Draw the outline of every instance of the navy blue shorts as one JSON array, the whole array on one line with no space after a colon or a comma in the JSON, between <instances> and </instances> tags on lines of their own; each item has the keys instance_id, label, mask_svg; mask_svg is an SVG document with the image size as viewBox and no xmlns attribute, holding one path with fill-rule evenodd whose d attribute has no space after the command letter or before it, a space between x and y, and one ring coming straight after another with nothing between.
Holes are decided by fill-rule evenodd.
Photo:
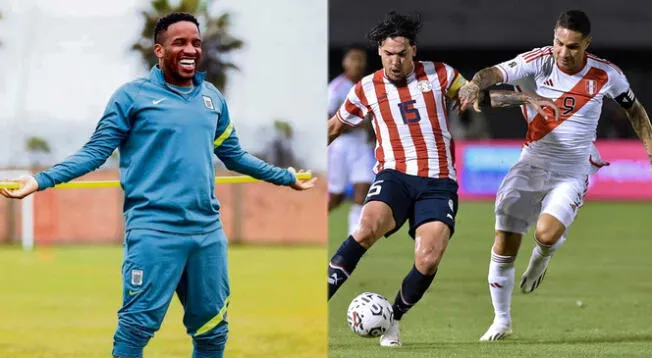
<instances>
[{"instance_id":1,"label":"navy blue shorts","mask_svg":"<svg viewBox=\"0 0 652 358\"><path fill-rule=\"evenodd\" d=\"M409 235L414 239L416 229L423 224L434 221L441 221L449 226L452 238L455 226L455 218L458 208L458 184L453 180L449 179L427 178L405 174L391 169L386 169L378 172L364 202L379 201L386 203L391 208L397 226L384 236L388 237L401 228L405 221L409 219Z\"/></svg>"}]
</instances>

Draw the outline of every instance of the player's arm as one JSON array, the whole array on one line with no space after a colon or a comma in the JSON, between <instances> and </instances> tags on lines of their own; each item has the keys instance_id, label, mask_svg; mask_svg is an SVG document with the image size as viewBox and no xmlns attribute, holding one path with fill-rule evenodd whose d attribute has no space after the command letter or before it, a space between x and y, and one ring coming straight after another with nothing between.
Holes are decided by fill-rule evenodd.
<instances>
[{"instance_id":1,"label":"player's arm","mask_svg":"<svg viewBox=\"0 0 652 358\"><path fill-rule=\"evenodd\" d=\"M42 171L31 177L24 177L19 180L19 189L14 190L0 189L0 194L7 197L20 199L38 190L44 190L57 184L67 182L90 172L100 167L111 155L131 129L128 118L130 109L134 100L123 86L113 95L106 108L104 113L91 137L85 145L75 153L61 162L46 170Z\"/></svg>"},{"instance_id":2,"label":"player's arm","mask_svg":"<svg viewBox=\"0 0 652 358\"><path fill-rule=\"evenodd\" d=\"M368 108L363 103L364 93L361 82L358 82L349 92L346 98L334 115L328 120L328 145L349 127L356 127L362 124L368 112ZM364 103L367 103L365 98Z\"/></svg>"},{"instance_id":3,"label":"player's arm","mask_svg":"<svg viewBox=\"0 0 652 358\"><path fill-rule=\"evenodd\" d=\"M542 68L542 63L551 53L551 49L549 48L538 48L531 51L520 54L511 60L500 63L494 66L482 69L474 75L471 81L460 90L460 98L461 110L466 110L469 106L473 106L476 111L479 110L478 105L479 92L499 83L511 84L527 76L535 75Z\"/></svg>"},{"instance_id":4,"label":"player's arm","mask_svg":"<svg viewBox=\"0 0 652 358\"><path fill-rule=\"evenodd\" d=\"M645 109L638 100L633 92L625 75L619 70L610 72L609 81L609 86L606 93L617 102L621 107L625 109L628 118L633 128L637 135L642 141L646 150L650 163L652 163L652 125Z\"/></svg>"},{"instance_id":5,"label":"player's arm","mask_svg":"<svg viewBox=\"0 0 652 358\"><path fill-rule=\"evenodd\" d=\"M643 143L647 153L649 161L652 165L652 125L645 109L638 100L634 100L633 105L626 109L627 116L634 130Z\"/></svg>"},{"instance_id":6,"label":"player's arm","mask_svg":"<svg viewBox=\"0 0 652 358\"><path fill-rule=\"evenodd\" d=\"M460 110L466 110L471 105L475 106L476 111L480 111L477 105L480 96L480 92L496 84L504 82L503 74L496 66L483 69L479 71L473 76L472 80L467 82L459 91Z\"/></svg>"},{"instance_id":7,"label":"player's arm","mask_svg":"<svg viewBox=\"0 0 652 358\"><path fill-rule=\"evenodd\" d=\"M348 125L343 122L335 115L328 120L328 145L334 140L342 133L347 129Z\"/></svg>"},{"instance_id":8,"label":"player's arm","mask_svg":"<svg viewBox=\"0 0 652 358\"><path fill-rule=\"evenodd\" d=\"M226 102L222 99L222 105L214 140L214 152L221 161L223 162L227 169L278 185L289 186L296 190L305 190L314 187L315 178L305 181L298 180L295 175L294 169L290 168L289 169L281 168L270 164L252 155L241 148L237 134L230 119Z\"/></svg>"},{"instance_id":9,"label":"player's arm","mask_svg":"<svg viewBox=\"0 0 652 358\"><path fill-rule=\"evenodd\" d=\"M484 90L479 92L478 104L482 109L487 107L498 108L513 107L526 104L531 106L536 109L538 113L548 120L559 120L559 109L555 102L547 98L539 96L535 94L503 90ZM553 112L554 118L545 110L547 109Z\"/></svg>"}]
</instances>

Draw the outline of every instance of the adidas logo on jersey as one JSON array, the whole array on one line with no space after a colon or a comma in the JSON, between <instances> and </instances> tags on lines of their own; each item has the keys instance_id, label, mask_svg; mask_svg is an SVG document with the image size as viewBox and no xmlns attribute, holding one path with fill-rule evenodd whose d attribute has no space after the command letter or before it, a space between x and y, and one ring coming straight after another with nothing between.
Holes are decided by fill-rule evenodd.
<instances>
[{"instance_id":1,"label":"adidas logo on jersey","mask_svg":"<svg viewBox=\"0 0 652 358\"><path fill-rule=\"evenodd\" d=\"M554 86L553 83L552 79L549 79L547 80L543 83L547 86L553 87Z\"/></svg>"}]
</instances>

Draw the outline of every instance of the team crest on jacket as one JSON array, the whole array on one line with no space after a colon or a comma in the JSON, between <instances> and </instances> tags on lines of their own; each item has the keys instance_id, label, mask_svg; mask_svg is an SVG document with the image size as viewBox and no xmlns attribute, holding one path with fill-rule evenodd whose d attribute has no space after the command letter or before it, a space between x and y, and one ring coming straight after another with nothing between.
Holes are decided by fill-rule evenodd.
<instances>
[{"instance_id":1,"label":"team crest on jacket","mask_svg":"<svg viewBox=\"0 0 652 358\"><path fill-rule=\"evenodd\" d=\"M432 86L430 82L426 80L422 80L417 83L417 87L423 92L427 92L432 90Z\"/></svg>"},{"instance_id":2,"label":"team crest on jacket","mask_svg":"<svg viewBox=\"0 0 652 358\"><path fill-rule=\"evenodd\" d=\"M597 86L595 80L587 80L586 85L586 92L590 95L594 95L596 91Z\"/></svg>"},{"instance_id":3,"label":"team crest on jacket","mask_svg":"<svg viewBox=\"0 0 652 358\"><path fill-rule=\"evenodd\" d=\"M211 98L208 96L203 96L204 103L207 109L215 110L215 108Z\"/></svg>"}]
</instances>

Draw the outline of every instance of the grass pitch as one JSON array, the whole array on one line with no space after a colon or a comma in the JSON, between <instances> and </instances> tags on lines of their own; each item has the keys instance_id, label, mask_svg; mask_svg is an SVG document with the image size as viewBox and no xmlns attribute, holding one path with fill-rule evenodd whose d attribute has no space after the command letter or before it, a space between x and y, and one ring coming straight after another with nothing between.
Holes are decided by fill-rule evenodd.
<instances>
[{"instance_id":1,"label":"grass pitch","mask_svg":"<svg viewBox=\"0 0 652 358\"><path fill-rule=\"evenodd\" d=\"M401 357L652 357L652 269L650 255L652 251L652 204L589 202L582 208L570 231L567 243L553 258L544 282L533 294L523 295L516 288L512 304L514 334L502 342L482 343L477 341L491 323L493 313L486 279L494 226L493 203L478 203L462 202L457 219L456 233L448 248L435 281L422 300L403 319L401 324L403 347L395 349L380 348L377 339L360 338L352 333L346 324L346 310L351 299L363 290L384 294L392 303L404 275L410 270L413 260L413 242L404 230L388 239L382 239L366 254L351 277L329 303L329 357ZM349 207L342 207L330 215L330 254L334 252L346 235L346 215ZM517 285L534 245L531 232L524 238L516 265Z\"/></svg>"},{"instance_id":2,"label":"grass pitch","mask_svg":"<svg viewBox=\"0 0 652 358\"><path fill-rule=\"evenodd\" d=\"M109 357L121 299L120 269L122 249L116 246L86 246L41 248L34 252L24 252L17 248L6 247L0 248L0 357L24 358L41 357ZM232 246L229 252L229 263L232 288L232 298L229 312L230 336L225 357L286 357L309 358L326 356L326 312L324 275L325 251L322 247L245 246ZM192 343L182 324L182 307L175 296L161 329L145 349L145 357L190 357Z\"/></svg>"}]
</instances>

